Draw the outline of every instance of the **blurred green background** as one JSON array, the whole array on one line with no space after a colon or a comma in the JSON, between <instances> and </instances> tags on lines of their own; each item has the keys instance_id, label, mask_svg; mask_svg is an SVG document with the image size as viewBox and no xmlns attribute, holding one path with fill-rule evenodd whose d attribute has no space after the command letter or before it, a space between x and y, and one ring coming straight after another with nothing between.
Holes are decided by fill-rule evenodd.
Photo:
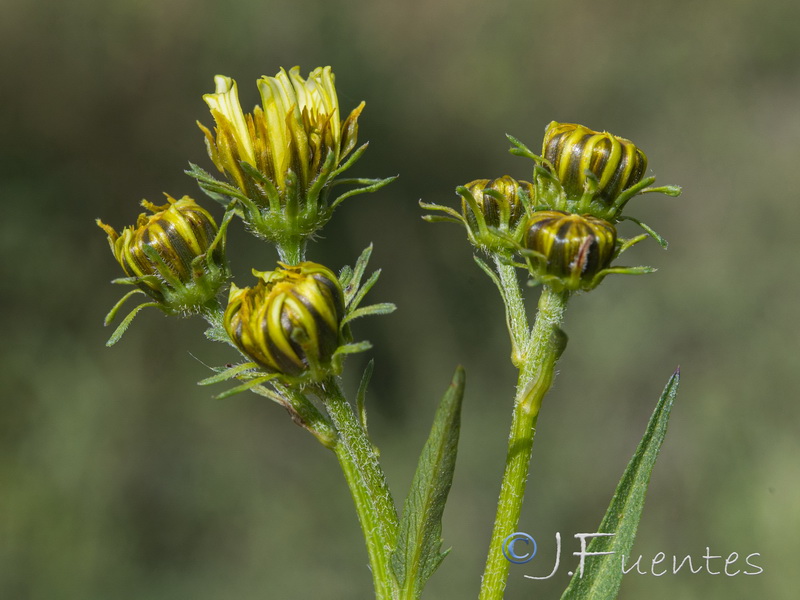
<instances>
[{"instance_id":1,"label":"blurred green background","mask_svg":"<svg viewBox=\"0 0 800 600\"><path fill-rule=\"evenodd\" d=\"M800 117L800 4L790 1L712 0L707 2L372 0L274 0L232 3L171 0L40 2L1 0L0 43L0 168L3 348L0 378L0 596L3 600L118 599L358 599L371 597L371 580L354 510L333 456L290 422L283 410L252 394L214 401L214 391L194 385L209 373L200 361L218 365L236 358L203 338L201 320L168 320L155 310L143 311L121 343L107 350L103 316L124 290L108 282L119 274L95 217L119 228L136 220L139 199L190 193L219 216L221 212L182 172L189 159L211 169L195 120L212 123L200 95L213 90L213 74L234 76L247 110L258 101L254 81L282 67L333 65L344 110L366 99L360 137L372 143L353 175L402 177L383 192L350 200L342 206L309 257L338 269L375 241L374 266L384 270L371 299L398 303L397 314L356 323L356 336L374 341L376 366L369 402L371 423L396 499L402 502L436 405L456 364L466 365L468 380L460 453L443 535L453 550L427 589L429 599L476 598L504 457L514 376L497 291L473 263L463 229L421 222L417 200L455 204L454 186L482 177L530 177L530 162L507 154L506 131L536 148L549 120L576 121L630 138L646 151L659 182L683 185L680 199L651 195L633 200L628 209L671 240L668 253L648 241L626 255L628 262L658 266L656 276L609 278L598 291L573 299L565 327L571 340L541 417L521 528L538 538L542 559L512 569L507 599L557 598L573 565L574 532L594 532L664 383L678 363L684 377L666 443L654 474L634 551L645 556L758 554L762 575L626 575L621 599L796 598L800 524L798 304ZM268 269L276 256L233 225L229 246L237 283L247 284L250 268ZM536 582L522 578L551 571L556 531L565 537L561 571L552 580ZM345 384L352 390L366 357L351 360Z\"/></svg>"}]
</instances>

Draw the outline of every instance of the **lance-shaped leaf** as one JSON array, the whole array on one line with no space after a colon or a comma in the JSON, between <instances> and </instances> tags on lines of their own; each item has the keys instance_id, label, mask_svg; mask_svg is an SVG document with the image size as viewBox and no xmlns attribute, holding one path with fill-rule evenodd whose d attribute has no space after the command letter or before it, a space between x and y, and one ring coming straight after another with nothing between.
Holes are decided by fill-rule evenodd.
<instances>
[{"instance_id":1,"label":"lance-shaped leaf","mask_svg":"<svg viewBox=\"0 0 800 600\"><path fill-rule=\"evenodd\" d=\"M621 479L606 513L597 531L614 535L593 538L586 548L587 558L583 572L578 568L560 600L616 600L622 577L621 555L630 556L642 510L650 477L666 432L672 406L678 390L680 375L679 368L669 380L651 417L644 435ZM609 553L598 555L592 553Z\"/></svg>"},{"instance_id":2,"label":"lance-shaped leaf","mask_svg":"<svg viewBox=\"0 0 800 600\"><path fill-rule=\"evenodd\" d=\"M441 401L428 439L422 451L400 522L397 546L392 555L392 569L399 584L401 600L419 598L426 582L440 564L447 552L441 552L442 516L454 473L460 427L460 417L465 375L462 367L458 367L450 386Z\"/></svg>"}]
</instances>

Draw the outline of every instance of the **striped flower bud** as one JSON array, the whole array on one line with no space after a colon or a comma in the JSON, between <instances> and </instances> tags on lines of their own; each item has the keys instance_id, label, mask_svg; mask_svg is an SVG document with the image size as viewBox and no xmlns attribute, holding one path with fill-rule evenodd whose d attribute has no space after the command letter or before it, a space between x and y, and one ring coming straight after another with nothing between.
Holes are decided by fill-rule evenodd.
<instances>
[{"instance_id":1,"label":"striped flower bud","mask_svg":"<svg viewBox=\"0 0 800 600\"><path fill-rule=\"evenodd\" d=\"M560 181L569 200L579 200L587 190L591 190L594 183L589 181L592 175L597 181L597 188L593 195L601 200L604 205L610 206L619 195L642 180L647 168L647 156L630 141L605 132L601 133L577 124L551 122L547 127L543 143L542 157L551 163L554 171L553 175Z\"/></svg>"},{"instance_id":2,"label":"striped flower bud","mask_svg":"<svg viewBox=\"0 0 800 600\"><path fill-rule=\"evenodd\" d=\"M617 237L615 226L604 220L588 215L581 216L560 211L541 211L533 214L527 223L527 229L523 242L524 246L533 252L532 266L535 276L541 281L557 290L565 290L590 289L599 282L595 277L608 268L614 255Z\"/></svg>"},{"instance_id":3,"label":"striped flower bud","mask_svg":"<svg viewBox=\"0 0 800 600\"><path fill-rule=\"evenodd\" d=\"M518 181L507 175L493 180L481 179L473 181L458 189L458 193L462 196L462 221L466 224L470 239L476 246L492 251L514 246L515 231L526 211L525 203L533 197L534 191L532 184L524 181ZM528 198L523 200L523 194Z\"/></svg>"},{"instance_id":4,"label":"striped flower bud","mask_svg":"<svg viewBox=\"0 0 800 600\"><path fill-rule=\"evenodd\" d=\"M529 199L533 194L533 187L530 183L516 180L507 175L494 180L483 179L472 181L464 186L472 195L483 218L486 225L503 230L509 230L517 224L525 211L524 206L518 196L521 190L528 194ZM462 208L464 216L471 227L476 228L477 223L476 215L469 203L462 197Z\"/></svg>"},{"instance_id":5,"label":"striped flower bud","mask_svg":"<svg viewBox=\"0 0 800 600\"><path fill-rule=\"evenodd\" d=\"M215 295L227 276L223 245L218 240L219 229L211 215L186 195L178 201L167 195L168 204L157 206L145 200L142 205L154 214L140 214L135 226L125 227L120 233L98 220L98 224L107 234L112 253L128 277L124 282L134 284L165 308L173 312L194 312Z\"/></svg>"},{"instance_id":6,"label":"striped flower bud","mask_svg":"<svg viewBox=\"0 0 800 600\"><path fill-rule=\"evenodd\" d=\"M253 272L260 279L254 287L240 289L233 284L223 322L227 333L239 349L268 371L298 378L308 373L317 381L327 374L334 353L342 340L340 333L345 309L343 291L335 274L324 266L311 262L303 262L296 266L284 265L272 272Z\"/></svg>"}]
</instances>

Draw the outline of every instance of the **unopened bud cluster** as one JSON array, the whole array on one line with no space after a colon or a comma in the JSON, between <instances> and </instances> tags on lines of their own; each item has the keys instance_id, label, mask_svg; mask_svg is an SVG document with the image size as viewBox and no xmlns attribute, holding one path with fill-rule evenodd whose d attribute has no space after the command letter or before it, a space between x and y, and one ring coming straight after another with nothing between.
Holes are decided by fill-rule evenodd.
<instances>
[{"instance_id":1,"label":"unopened bud cluster","mask_svg":"<svg viewBox=\"0 0 800 600\"><path fill-rule=\"evenodd\" d=\"M559 290L588 290L599 283L617 255L632 244L618 240L615 223L628 217L621 212L629 200L637 194L653 191L677 195L680 189L673 187L649 188L656 178L646 178L647 156L629 140L604 132L597 132L581 125L551 122L546 129L540 157L534 154L518 141L511 138L516 147L511 152L531 158L535 161L532 182L518 181L507 175L496 180L481 179L456 188L462 200L460 212L449 207L422 203L423 207L445 215L426 215L426 220L456 222L465 226L469 240L479 250L488 252L508 263L515 252L523 257L534 279ZM646 270L618 268L612 272L640 273ZM646 231L664 244L663 240L643 224Z\"/></svg>"},{"instance_id":2,"label":"unopened bud cluster","mask_svg":"<svg viewBox=\"0 0 800 600\"><path fill-rule=\"evenodd\" d=\"M164 207L142 202L153 213L140 215L136 224L119 232L98 221L108 235L110 246L126 277L115 281L135 286L108 314L107 325L130 295L143 292L153 300L137 306L118 326L108 343L115 343L141 308L155 305L168 314L201 314L211 325L205 334L212 339L233 344L259 368L234 366L219 381L236 377L250 384L275 375L285 385L319 382L340 370L344 355L369 348L368 342L350 344L348 319L391 311L386 303L355 310L377 275L358 288L369 252L361 256L358 269L348 271L351 289L345 294L335 274L327 267L304 260L306 242L329 220L334 208L348 196L378 190L393 179L338 179L365 151L366 143L357 149L358 119L364 107L363 101L343 120L331 67L316 67L304 79L296 67L256 81L262 102L250 112L242 111L236 81L221 74L215 77L216 92L203 96L216 125L213 131L200 124L211 160L227 181L218 181L194 164L189 172L209 196L227 208L220 228L209 213L187 197L177 200L170 197ZM217 299L229 275L225 257L225 230L235 215L241 218L249 232L275 245L281 260L274 271L254 272L260 280L252 287L231 286L226 310ZM352 186L332 201L326 199L332 187L339 183Z\"/></svg>"}]
</instances>

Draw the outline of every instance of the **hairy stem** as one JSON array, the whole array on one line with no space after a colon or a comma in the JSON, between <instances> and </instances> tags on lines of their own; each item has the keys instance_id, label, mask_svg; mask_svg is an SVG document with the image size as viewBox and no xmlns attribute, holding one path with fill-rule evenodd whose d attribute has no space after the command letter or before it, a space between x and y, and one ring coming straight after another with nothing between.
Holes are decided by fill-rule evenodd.
<instances>
[{"instance_id":1,"label":"hairy stem","mask_svg":"<svg viewBox=\"0 0 800 600\"><path fill-rule=\"evenodd\" d=\"M554 375L554 368L561 348L558 329L563 321L568 292L555 292L545 285L540 298L536 319L524 351L524 362L520 369L504 473L498 503L496 517L480 592L479 600L502 600L510 564L504 555L502 546L505 538L517 530L529 469L536 424L542 400L552 383Z\"/></svg>"},{"instance_id":2,"label":"hairy stem","mask_svg":"<svg viewBox=\"0 0 800 600\"><path fill-rule=\"evenodd\" d=\"M292 266L297 265L305 260L306 239L299 235L287 235L276 245L279 255L279 260L285 264Z\"/></svg>"},{"instance_id":3,"label":"hairy stem","mask_svg":"<svg viewBox=\"0 0 800 600\"><path fill-rule=\"evenodd\" d=\"M501 285L503 298L506 309L506 318L512 345L512 353L511 357L512 363L520 369L524 361L523 352L528 349L524 347L528 338L528 321L524 303L518 281L515 267L502 262L499 256L495 255L495 264Z\"/></svg>"},{"instance_id":4,"label":"hairy stem","mask_svg":"<svg viewBox=\"0 0 800 600\"><path fill-rule=\"evenodd\" d=\"M392 600L396 595L396 583L391 570L390 557L396 541L398 522L396 510L382 470L372 445L357 419L350 405L344 397L336 381L331 378L319 386L316 392L323 401L339 435L333 449L339 461L352 496L365 539L373 577L377 600Z\"/></svg>"}]
</instances>

